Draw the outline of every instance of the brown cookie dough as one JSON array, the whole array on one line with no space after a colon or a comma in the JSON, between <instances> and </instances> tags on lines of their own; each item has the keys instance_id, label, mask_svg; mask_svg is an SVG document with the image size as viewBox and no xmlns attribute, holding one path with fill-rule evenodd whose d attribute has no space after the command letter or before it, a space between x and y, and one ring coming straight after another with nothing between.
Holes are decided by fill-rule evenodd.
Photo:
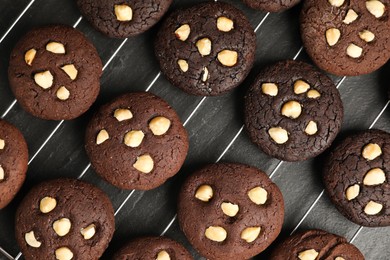
<instances>
[{"instance_id":1,"label":"brown cookie dough","mask_svg":"<svg viewBox=\"0 0 390 260\"><path fill-rule=\"evenodd\" d=\"M243 0L243 2L252 8L269 12L278 12L286 10L298 4L301 0L271 0L273 1L267 0Z\"/></svg>"}]
</instances>

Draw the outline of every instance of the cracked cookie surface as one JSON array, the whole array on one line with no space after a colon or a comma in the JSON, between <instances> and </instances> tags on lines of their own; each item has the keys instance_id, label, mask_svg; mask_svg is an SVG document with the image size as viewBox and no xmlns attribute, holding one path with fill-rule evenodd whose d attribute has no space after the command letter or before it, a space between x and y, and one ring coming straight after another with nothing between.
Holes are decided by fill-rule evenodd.
<instances>
[{"instance_id":1,"label":"cracked cookie surface","mask_svg":"<svg viewBox=\"0 0 390 260\"><path fill-rule=\"evenodd\" d=\"M390 225L390 186L389 182L390 178L390 134L380 130L369 130L345 138L331 153L326 164L324 171L324 182L328 195L339 211L350 220L360 225L374 227Z\"/></svg>"},{"instance_id":2,"label":"cracked cookie surface","mask_svg":"<svg viewBox=\"0 0 390 260\"><path fill-rule=\"evenodd\" d=\"M107 181L120 188L125 189L149 190L158 187L179 171L186 157L188 150L188 140L187 133L175 111L162 99L150 93L129 93L121 96L101 107L91 120L86 131L86 151L96 172Z\"/></svg>"},{"instance_id":3,"label":"cracked cookie surface","mask_svg":"<svg viewBox=\"0 0 390 260\"><path fill-rule=\"evenodd\" d=\"M159 31L155 43L155 52L162 71L172 84L191 94L206 96L220 95L236 87L245 79L253 65L256 45L256 37L249 22L242 12L229 4L218 2L207 2L185 9L177 10L166 19Z\"/></svg>"},{"instance_id":4,"label":"cracked cookie surface","mask_svg":"<svg viewBox=\"0 0 390 260\"><path fill-rule=\"evenodd\" d=\"M317 156L330 146L340 129L343 118L343 107L340 95L333 82L325 75L313 67L303 62L291 61L282 61L263 69L249 90L245 98L245 127L251 139L262 151L271 156L286 161L300 161Z\"/></svg>"},{"instance_id":5,"label":"cracked cookie surface","mask_svg":"<svg viewBox=\"0 0 390 260\"><path fill-rule=\"evenodd\" d=\"M390 0L309 0L304 2L303 8L301 12L301 34L306 51L319 68L334 74L344 76L349 76L365 74L375 71L387 62L390 57L390 18L389 14Z\"/></svg>"},{"instance_id":6,"label":"cracked cookie surface","mask_svg":"<svg viewBox=\"0 0 390 260\"><path fill-rule=\"evenodd\" d=\"M278 12L286 10L298 4L301 0L275 0L271 1L267 0L243 0L243 2L252 8L269 12Z\"/></svg>"},{"instance_id":7,"label":"cracked cookie surface","mask_svg":"<svg viewBox=\"0 0 390 260\"><path fill-rule=\"evenodd\" d=\"M102 64L99 56L95 48L85 37L81 32L69 26L61 25L52 25L31 30L20 40L11 53L8 75L12 91L21 106L29 113L39 118L51 120L71 120L86 112L96 99L100 89L100 77L102 73Z\"/></svg>"}]
</instances>

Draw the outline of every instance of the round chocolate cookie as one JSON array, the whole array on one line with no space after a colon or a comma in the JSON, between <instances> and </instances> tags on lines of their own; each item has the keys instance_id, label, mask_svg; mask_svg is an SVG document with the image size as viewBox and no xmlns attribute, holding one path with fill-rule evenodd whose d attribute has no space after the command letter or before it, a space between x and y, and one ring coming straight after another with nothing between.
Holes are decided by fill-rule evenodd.
<instances>
[{"instance_id":1,"label":"round chocolate cookie","mask_svg":"<svg viewBox=\"0 0 390 260\"><path fill-rule=\"evenodd\" d=\"M104 252L112 238L115 227L114 213L112 205L109 199L104 192L90 184L78 180L64 179L58 179L45 182L36 186L29 192L21 203L16 213L16 220L15 229L17 241L23 254L26 259L52 259L67 260L74 259L83 260L98 259Z\"/></svg>"},{"instance_id":2,"label":"round chocolate cookie","mask_svg":"<svg viewBox=\"0 0 390 260\"><path fill-rule=\"evenodd\" d=\"M243 2L253 9L256 9L269 12L278 12L286 10L298 4L301 0L272 0L274 1L266 0L243 0Z\"/></svg>"},{"instance_id":3,"label":"round chocolate cookie","mask_svg":"<svg viewBox=\"0 0 390 260\"><path fill-rule=\"evenodd\" d=\"M343 107L339 93L334 84L328 77L313 67L303 62L291 61L282 61L268 67L261 72L249 90L245 98L245 123L246 129L252 141L256 144L268 155L287 161L300 161L317 156L330 146L340 129L343 118Z\"/></svg>"},{"instance_id":4,"label":"round chocolate cookie","mask_svg":"<svg viewBox=\"0 0 390 260\"><path fill-rule=\"evenodd\" d=\"M354 245L350 243L343 237L321 230L309 230L304 232L298 233L285 239L282 243L275 248L269 260L329 260L363 260L365 259L361 252Z\"/></svg>"},{"instance_id":5,"label":"round chocolate cookie","mask_svg":"<svg viewBox=\"0 0 390 260\"><path fill-rule=\"evenodd\" d=\"M390 21L389 16L390 0L305 0L301 15L301 34L306 51L316 64L322 69L334 74L348 76L366 74L375 71L387 62L390 57Z\"/></svg>"},{"instance_id":6,"label":"round chocolate cookie","mask_svg":"<svg viewBox=\"0 0 390 260\"><path fill-rule=\"evenodd\" d=\"M281 230L284 217L284 203L282 195L278 187L271 181L267 175L255 168L240 164L226 163L220 163L207 166L195 173L186 180L179 195L178 210L178 218L181 228L189 241L203 256L209 259L248 259L258 254L267 248L276 238Z\"/></svg>"},{"instance_id":7,"label":"round chocolate cookie","mask_svg":"<svg viewBox=\"0 0 390 260\"><path fill-rule=\"evenodd\" d=\"M155 43L155 52L162 71L173 85L191 94L206 96L219 95L236 87L245 79L253 65L256 46L256 36L248 20L241 11L226 3L210 1L205 3L198 4L188 9L177 10L166 19L159 31Z\"/></svg>"},{"instance_id":8,"label":"round chocolate cookie","mask_svg":"<svg viewBox=\"0 0 390 260\"><path fill-rule=\"evenodd\" d=\"M180 244L177 242L168 238L162 237L141 237L131 241L117 252L113 258L115 260L139 260L143 259L148 260L189 260L193 259L189 252Z\"/></svg>"},{"instance_id":9,"label":"round chocolate cookie","mask_svg":"<svg viewBox=\"0 0 390 260\"><path fill-rule=\"evenodd\" d=\"M146 31L147 30L157 23L168 10L173 0L77 0L77 3L81 12L85 17L96 29L110 37L119 38L124 38L136 35Z\"/></svg>"},{"instance_id":10,"label":"round chocolate cookie","mask_svg":"<svg viewBox=\"0 0 390 260\"><path fill-rule=\"evenodd\" d=\"M389 182L390 178L390 134L379 130L369 130L348 137L332 151L324 169L324 181L327 193L332 201L340 212L350 220L360 225L373 227L384 226L390 226L390 186Z\"/></svg>"},{"instance_id":11,"label":"round chocolate cookie","mask_svg":"<svg viewBox=\"0 0 390 260\"><path fill-rule=\"evenodd\" d=\"M102 64L96 49L85 37L82 33L71 27L63 25L53 25L34 29L29 32L20 40L11 53L10 62L8 71L9 81L13 92L21 106L28 112L37 117L50 120L67 120L75 118L86 112L96 99L100 89L100 78L102 71Z\"/></svg>"},{"instance_id":12,"label":"round chocolate cookie","mask_svg":"<svg viewBox=\"0 0 390 260\"><path fill-rule=\"evenodd\" d=\"M150 93L129 93L121 96L101 107L91 120L86 131L86 151L96 172L107 181L116 186L123 189L149 190L159 186L178 172L185 160L189 146L187 133L175 111L164 100Z\"/></svg>"},{"instance_id":13,"label":"round chocolate cookie","mask_svg":"<svg viewBox=\"0 0 390 260\"><path fill-rule=\"evenodd\" d=\"M25 140L22 134L17 128L3 120L0 120L0 209L6 207L19 190L24 182L28 165L28 148Z\"/></svg>"}]
</instances>

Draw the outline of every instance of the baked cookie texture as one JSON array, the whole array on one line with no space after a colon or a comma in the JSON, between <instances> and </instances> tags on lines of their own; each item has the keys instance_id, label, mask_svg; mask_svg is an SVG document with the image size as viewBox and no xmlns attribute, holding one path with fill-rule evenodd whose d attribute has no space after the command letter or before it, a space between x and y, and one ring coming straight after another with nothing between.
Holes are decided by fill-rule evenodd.
<instances>
[{"instance_id":1,"label":"baked cookie texture","mask_svg":"<svg viewBox=\"0 0 390 260\"><path fill-rule=\"evenodd\" d=\"M330 146L340 130L343 119L343 106L339 93L331 79L312 66L302 62L294 61L281 61L262 70L250 88L245 98L245 128L251 139L262 151L271 156L286 161L302 161L317 156Z\"/></svg>"},{"instance_id":2,"label":"baked cookie texture","mask_svg":"<svg viewBox=\"0 0 390 260\"><path fill-rule=\"evenodd\" d=\"M115 260L136 260L140 259L167 260L191 260L193 259L189 252L179 243L171 239L164 237L140 237L132 240L128 243L115 254L113 258Z\"/></svg>"},{"instance_id":3,"label":"baked cookie texture","mask_svg":"<svg viewBox=\"0 0 390 260\"><path fill-rule=\"evenodd\" d=\"M343 237L321 230L310 230L298 233L291 236L286 239L273 250L270 260L325 260L329 259L340 260L347 260L351 259L356 260L363 260L365 259L361 252L354 245L350 243Z\"/></svg>"},{"instance_id":4,"label":"baked cookie texture","mask_svg":"<svg viewBox=\"0 0 390 260\"><path fill-rule=\"evenodd\" d=\"M229 4L210 1L184 9L180 9L171 14L162 24L155 41L155 52L162 71L172 84L190 94L205 96L213 96L222 94L238 86L247 76L254 62L256 45L256 36L248 20L241 11Z\"/></svg>"},{"instance_id":5,"label":"baked cookie texture","mask_svg":"<svg viewBox=\"0 0 390 260\"><path fill-rule=\"evenodd\" d=\"M301 0L271 0L273 1L267 0L243 0L243 2L253 9L256 9L269 12L280 12L291 8L301 2Z\"/></svg>"},{"instance_id":6,"label":"baked cookie texture","mask_svg":"<svg viewBox=\"0 0 390 260\"><path fill-rule=\"evenodd\" d=\"M346 138L337 146L332 151L326 163L324 170L324 182L327 193L332 201L340 212L351 221L360 225L372 227L386 226L390 226L390 186L389 182L390 178L390 134L380 130L367 130Z\"/></svg>"},{"instance_id":7,"label":"baked cookie texture","mask_svg":"<svg viewBox=\"0 0 390 260\"><path fill-rule=\"evenodd\" d=\"M141 92L126 94L121 96L101 107L91 120L86 131L86 151L96 172L108 182L120 188L125 189L150 190L159 186L179 171L186 157L189 146L187 133L175 111L162 99L150 93Z\"/></svg>"},{"instance_id":8,"label":"baked cookie texture","mask_svg":"<svg viewBox=\"0 0 390 260\"><path fill-rule=\"evenodd\" d=\"M25 179L28 166L28 148L25 140L21 132L14 126L4 120L0 120L0 209L6 207L12 200L20 189Z\"/></svg>"},{"instance_id":9,"label":"baked cookie texture","mask_svg":"<svg viewBox=\"0 0 390 260\"><path fill-rule=\"evenodd\" d=\"M168 10L173 0L76 0L77 4L82 14L97 30L110 37L117 38L125 38L137 35L146 31L156 24Z\"/></svg>"},{"instance_id":10,"label":"baked cookie texture","mask_svg":"<svg viewBox=\"0 0 390 260\"><path fill-rule=\"evenodd\" d=\"M351 76L365 74L372 72L378 69L388 61L390 57L390 20L389 16L390 0L308 0L304 1L303 8L301 12L301 34L304 45L307 52L317 66L326 71L337 75L346 76Z\"/></svg>"},{"instance_id":11,"label":"baked cookie texture","mask_svg":"<svg viewBox=\"0 0 390 260\"><path fill-rule=\"evenodd\" d=\"M19 206L16 213L16 217L15 232L17 241L25 259L57 259L61 260L78 259L84 260L99 259L107 247L113 235L115 228L114 211L110 200L104 192L90 184L78 180L66 179L57 179L44 182L36 186L28 193Z\"/></svg>"},{"instance_id":12,"label":"baked cookie texture","mask_svg":"<svg viewBox=\"0 0 390 260\"><path fill-rule=\"evenodd\" d=\"M258 254L267 248L276 238L280 233L284 217L284 203L282 195L278 187L271 181L267 175L255 168L241 164L229 163L220 163L206 166L189 177L181 188L178 201L178 218L180 226L190 243L200 254L209 259L248 259Z\"/></svg>"},{"instance_id":13,"label":"baked cookie texture","mask_svg":"<svg viewBox=\"0 0 390 260\"><path fill-rule=\"evenodd\" d=\"M28 32L17 44L11 54L8 71L8 75L11 88L20 105L29 113L40 118L50 120L68 120L76 118L88 110L98 96L100 89L100 77L102 73L102 64L99 56L95 48L85 37L81 32L69 26L63 25L52 25L34 29Z\"/></svg>"}]
</instances>

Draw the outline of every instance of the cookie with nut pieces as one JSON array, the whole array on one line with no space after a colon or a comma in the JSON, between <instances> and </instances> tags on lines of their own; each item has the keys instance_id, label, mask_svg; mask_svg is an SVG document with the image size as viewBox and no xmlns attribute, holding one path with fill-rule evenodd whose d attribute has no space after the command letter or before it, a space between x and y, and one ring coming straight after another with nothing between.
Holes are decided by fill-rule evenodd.
<instances>
[{"instance_id":1,"label":"cookie with nut pieces","mask_svg":"<svg viewBox=\"0 0 390 260\"><path fill-rule=\"evenodd\" d=\"M28 166L28 148L25 140L21 132L14 126L4 120L0 120L0 209L6 207L15 196L20 189L25 179Z\"/></svg>"},{"instance_id":2,"label":"cookie with nut pieces","mask_svg":"<svg viewBox=\"0 0 390 260\"><path fill-rule=\"evenodd\" d=\"M304 2L301 14L301 34L306 51L319 68L334 74L346 76L366 74L375 71L387 62L390 57L390 18L389 14L390 0L308 0Z\"/></svg>"},{"instance_id":3,"label":"cookie with nut pieces","mask_svg":"<svg viewBox=\"0 0 390 260\"><path fill-rule=\"evenodd\" d=\"M380 130L368 130L345 138L340 144L333 149L327 161L324 171L324 182L327 193L332 201L340 212L350 220L360 225L373 227L384 226L390 226L390 186L389 182L390 178L390 134Z\"/></svg>"},{"instance_id":4,"label":"cookie with nut pieces","mask_svg":"<svg viewBox=\"0 0 390 260\"><path fill-rule=\"evenodd\" d=\"M182 245L175 241L171 239L164 237L140 237L132 240L123 247L114 255L113 260L136 260L140 259L167 260L191 260L193 259L191 255Z\"/></svg>"},{"instance_id":5,"label":"cookie with nut pieces","mask_svg":"<svg viewBox=\"0 0 390 260\"><path fill-rule=\"evenodd\" d=\"M364 260L364 257L357 247L347 241L346 238L321 230L310 230L298 233L291 236L286 239L273 250L270 260L323 260L327 259L342 260Z\"/></svg>"},{"instance_id":6,"label":"cookie with nut pieces","mask_svg":"<svg viewBox=\"0 0 390 260\"><path fill-rule=\"evenodd\" d=\"M206 166L189 177L185 182L180 191L178 205L178 218L180 226L190 243L207 259L248 259L258 254L267 248L276 238L280 233L284 217L284 203L282 195L278 187L271 181L267 175L255 168L241 164L227 163L220 163Z\"/></svg>"},{"instance_id":7,"label":"cookie with nut pieces","mask_svg":"<svg viewBox=\"0 0 390 260\"><path fill-rule=\"evenodd\" d=\"M146 31L156 24L168 10L173 0L77 0L77 4L82 14L97 30L110 37L119 38L124 38L142 33Z\"/></svg>"},{"instance_id":8,"label":"cookie with nut pieces","mask_svg":"<svg viewBox=\"0 0 390 260\"><path fill-rule=\"evenodd\" d=\"M26 111L39 118L51 120L71 120L86 112L96 99L100 90L100 77L102 73L102 64L99 56L95 48L85 37L81 32L69 26L63 25L52 25L38 28L31 30L20 40L11 53L8 75L11 88L19 103Z\"/></svg>"},{"instance_id":9,"label":"cookie with nut pieces","mask_svg":"<svg viewBox=\"0 0 390 260\"><path fill-rule=\"evenodd\" d=\"M224 93L236 87L245 79L253 65L256 46L256 36L249 22L242 12L229 4L218 2L210 1L184 9L177 10L165 20L158 33L155 43L155 52L162 71L173 85L193 95L212 96Z\"/></svg>"},{"instance_id":10,"label":"cookie with nut pieces","mask_svg":"<svg viewBox=\"0 0 390 260\"><path fill-rule=\"evenodd\" d=\"M66 179L58 179L41 183L31 189L19 206L16 213L16 218L15 231L18 244L25 259L49 259L68 260L72 259L87 260L100 258L112 238L115 228L114 211L111 202L104 192L90 184L78 180Z\"/></svg>"},{"instance_id":11,"label":"cookie with nut pieces","mask_svg":"<svg viewBox=\"0 0 390 260\"><path fill-rule=\"evenodd\" d=\"M100 108L90 121L86 131L86 151L96 172L108 182L120 188L125 189L150 190L159 186L178 172L185 160L189 146L187 133L175 111L162 99L150 93L141 92L122 95Z\"/></svg>"},{"instance_id":12,"label":"cookie with nut pieces","mask_svg":"<svg viewBox=\"0 0 390 260\"><path fill-rule=\"evenodd\" d=\"M274 1L266 0L243 0L243 2L249 6L249 7L260 10L270 12L280 12L291 8L301 2L301 0L272 0Z\"/></svg>"},{"instance_id":13,"label":"cookie with nut pieces","mask_svg":"<svg viewBox=\"0 0 390 260\"><path fill-rule=\"evenodd\" d=\"M251 139L262 151L271 156L286 161L302 161L317 156L330 146L340 130L343 119L343 106L339 93L331 79L312 66L302 62L294 61L281 61L262 70L245 97L245 127Z\"/></svg>"}]
</instances>

